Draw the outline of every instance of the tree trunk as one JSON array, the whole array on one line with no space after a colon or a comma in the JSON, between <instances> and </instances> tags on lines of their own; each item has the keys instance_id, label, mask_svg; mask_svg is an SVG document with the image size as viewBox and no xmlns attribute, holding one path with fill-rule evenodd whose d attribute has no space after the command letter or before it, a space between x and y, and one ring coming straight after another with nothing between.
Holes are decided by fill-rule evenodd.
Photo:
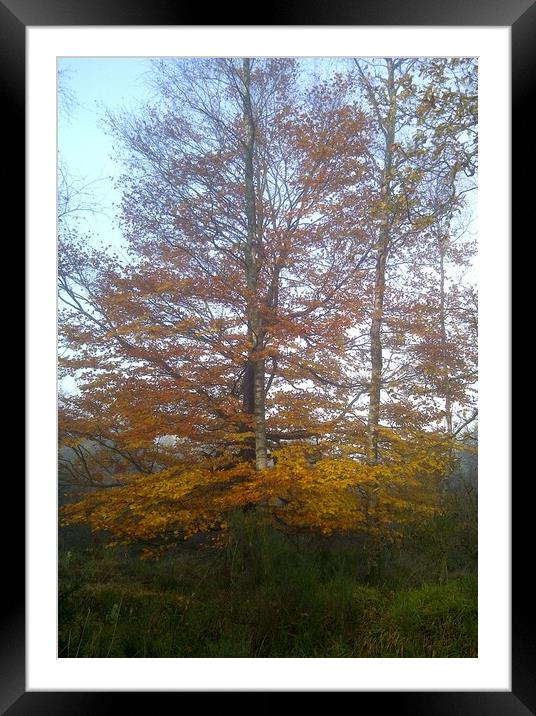
<instances>
[{"instance_id":1,"label":"tree trunk","mask_svg":"<svg viewBox=\"0 0 536 716\"><path fill-rule=\"evenodd\" d=\"M245 363L241 389L242 399L242 412L246 415L253 417L255 409L254 396L254 366L249 356ZM255 435L244 440L240 452L241 460L246 461L250 461L255 460ZM239 427L239 431L243 433L252 433L252 425L248 422L240 422Z\"/></svg>"},{"instance_id":2,"label":"tree trunk","mask_svg":"<svg viewBox=\"0 0 536 716\"><path fill-rule=\"evenodd\" d=\"M441 342L442 364L442 379L445 403L446 428L449 435L452 435L453 430L452 413L452 400L450 386L450 380L447 355L446 309L445 304L445 269L444 265L445 255L445 244L444 239L440 237L439 242L440 264L440 326Z\"/></svg>"},{"instance_id":3,"label":"tree trunk","mask_svg":"<svg viewBox=\"0 0 536 716\"><path fill-rule=\"evenodd\" d=\"M389 101L388 113L381 127L385 137L384 159L380 194L384 212L377 242L373 310L370 331L371 378L369 392L369 407L367 423L368 442L367 449L367 459L370 464L376 464L378 460L378 431L380 416L383 359L382 350L382 326L383 322L386 268L390 245L390 233L392 221L389 211L389 202L391 198L391 188L393 153L393 147L395 136L396 108L396 92L394 78L394 63L392 59L387 59L387 73L386 85Z\"/></svg>"},{"instance_id":4,"label":"tree trunk","mask_svg":"<svg viewBox=\"0 0 536 716\"><path fill-rule=\"evenodd\" d=\"M388 251L388 237L385 237L377 251L376 262L373 311L370 332L371 345L370 349L371 363L371 376L369 394L369 408L367 425L368 431L368 460L370 464L376 464L378 460L378 429L380 417L381 387L383 362L381 332L383 317L383 307L385 288L385 273Z\"/></svg>"},{"instance_id":5,"label":"tree trunk","mask_svg":"<svg viewBox=\"0 0 536 716\"><path fill-rule=\"evenodd\" d=\"M265 335L259 308L257 251L259 240L257 226L254 173L255 122L250 91L250 76L251 60L244 57L242 78L244 87L243 100L243 114L245 130L244 155L245 204L247 223L247 236L245 252L246 275L248 294L248 334L251 348L248 360L251 364L253 376L253 403L256 469L261 470L267 468L267 453L265 415L265 360L263 354Z\"/></svg>"}]
</instances>

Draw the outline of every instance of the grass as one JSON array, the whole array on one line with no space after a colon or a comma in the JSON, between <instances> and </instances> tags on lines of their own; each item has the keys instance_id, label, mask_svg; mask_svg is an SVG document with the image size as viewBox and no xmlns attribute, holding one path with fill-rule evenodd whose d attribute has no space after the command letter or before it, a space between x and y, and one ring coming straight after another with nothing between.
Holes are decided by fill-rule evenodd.
<instances>
[{"instance_id":1,"label":"grass","mask_svg":"<svg viewBox=\"0 0 536 716\"><path fill-rule=\"evenodd\" d=\"M250 518L241 518L234 526L233 539L225 549L181 546L158 562L140 562L133 549L78 546L60 551L59 582L59 657L477 657L477 595L475 574L459 572L439 584L437 575L428 581L429 570L420 535L407 540L407 550L376 549L374 561L370 559L371 546L335 540L312 541L299 545ZM407 551L416 548L411 572L405 569ZM421 572L414 567L419 553L422 564Z\"/></svg>"}]
</instances>

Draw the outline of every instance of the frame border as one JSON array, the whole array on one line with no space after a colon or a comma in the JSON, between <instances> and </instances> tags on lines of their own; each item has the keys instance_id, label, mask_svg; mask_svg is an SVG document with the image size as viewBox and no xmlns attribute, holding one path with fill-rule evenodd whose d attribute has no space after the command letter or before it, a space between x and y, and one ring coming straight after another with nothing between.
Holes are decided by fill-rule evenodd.
<instances>
[{"instance_id":1,"label":"frame border","mask_svg":"<svg viewBox=\"0 0 536 716\"><path fill-rule=\"evenodd\" d=\"M267 25L451 25L510 26L512 61L512 148L513 168L535 167L536 151L531 142L533 115L530 109L536 82L536 0L466 0L463 5L454 0L440 0L393 4L390 0L370 0L368 4L342 0L306 5L297 0L274 0ZM24 216L25 156L25 78L26 26L94 26L203 25L207 9L201 4L177 2L172 6L165 0L92 0L0 0L0 85L6 100L3 111L12 159L5 164L13 178L8 187L8 201L3 205L18 208L17 217ZM530 539L530 519L521 519L521 504L530 505L528 487L523 484L523 491L512 489L513 507L518 520L513 521L512 570L515 566L516 579L512 597L512 692L356 692L362 705L364 696L381 698L383 707L391 707L401 714L451 716L468 714L525 716L536 713L536 681L533 672L536 661L536 639L533 625L533 596L522 574L529 572L522 548ZM23 517L18 521L16 541L13 532L4 528L5 557L8 562L3 571L10 578L3 591L5 602L1 617L0 664L1 685L0 712L15 716L50 714L105 714L116 710L121 696L121 706L125 705L124 697L134 697L137 705L153 703L157 692L91 692L25 691L25 571ZM520 172L513 174L512 221L519 234L524 217L533 224L534 193L530 181L522 181ZM242 15L231 7L221 6L213 12L211 25L245 25ZM21 480L6 481L8 492L5 504L22 505L24 488Z\"/></svg>"}]
</instances>

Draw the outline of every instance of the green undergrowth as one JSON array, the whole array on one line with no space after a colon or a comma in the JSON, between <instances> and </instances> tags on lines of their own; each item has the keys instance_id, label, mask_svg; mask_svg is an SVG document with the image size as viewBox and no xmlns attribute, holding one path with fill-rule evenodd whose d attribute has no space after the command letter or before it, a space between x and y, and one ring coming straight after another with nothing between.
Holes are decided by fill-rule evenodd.
<instances>
[{"instance_id":1,"label":"green undergrowth","mask_svg":"<svg viewBox=\"0 0 536 716\"><path fill-rule=\"evenodd\" d=\"M408 535L404 546L391 547L349 540L292 540L250 518L235 519L231 542L224 548L181 545L157 562L140 561L135 548L104 549L102 545L68 547L63 539L59 562L59 656L68 658L99 657L477 657L477 584L473 566L454 555L443 555L438 563L435 544L421 534Z\"/></svg>"}]
</instances>

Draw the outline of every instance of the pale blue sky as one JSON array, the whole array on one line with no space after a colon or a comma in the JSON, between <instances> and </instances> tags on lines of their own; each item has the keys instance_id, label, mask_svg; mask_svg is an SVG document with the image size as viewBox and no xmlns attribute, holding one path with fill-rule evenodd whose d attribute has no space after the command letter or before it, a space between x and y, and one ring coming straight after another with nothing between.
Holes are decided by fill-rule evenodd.
<instances>
[{"instance_id":1,"label":"pale blue sky","mask_svg":"<svg viewBox=\"0 0 536 716\"><path fill-rule=\"evenodd\" d=\"M60 160L75 178L83 178L89 181L102 178L92 186L95 200L104 214L80 216L86 227L105 243L119 243L120 233L115 225L113 204L121 199L112 182L121 173L121 166L113 159L114 151L113 139L104 130L102 119L106 109L113 111L136 106L150 98L151 92L144 78L149 66L150 59L144 58L60 58L57 67L63 74L62 81L75 100L67 110L60 105L58 116L58 148Z\"/></svg>"}]
</instances>

